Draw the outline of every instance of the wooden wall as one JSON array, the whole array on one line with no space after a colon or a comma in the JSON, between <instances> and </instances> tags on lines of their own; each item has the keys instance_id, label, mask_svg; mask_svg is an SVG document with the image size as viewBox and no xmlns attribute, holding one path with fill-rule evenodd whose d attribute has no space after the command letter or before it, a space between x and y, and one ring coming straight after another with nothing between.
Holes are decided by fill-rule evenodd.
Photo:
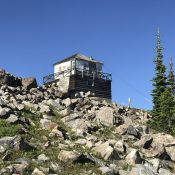
<instances>
[{"instance_id":1,"label":"wooden wall","mask_svg":"<svg viewBox=\"0 0 175 175\"><path fill-rule=\"evenodd\" d=\"M111 81L109 80L100 79L96 78L94 81L92 77L84 76L83 77L80 75L71 75L70 80L70 84L69 86L71 91L77 92L81 91L88 92L86 91L91 91L96 94L95 95L95 96L105 98L111 99Z\"/></svg>"}]
</instances>

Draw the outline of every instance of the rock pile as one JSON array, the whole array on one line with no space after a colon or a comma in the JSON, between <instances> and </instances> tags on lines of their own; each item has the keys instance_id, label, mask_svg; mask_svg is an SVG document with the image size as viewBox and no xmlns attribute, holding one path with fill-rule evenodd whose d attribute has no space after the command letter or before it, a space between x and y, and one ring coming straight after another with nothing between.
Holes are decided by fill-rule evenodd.
<instances>
[{"instance_id":1,"label":"rock pile","mask_svg":"<svg viewBox=\"0 0 175 175\"><path fill-rule=\"evenodd\" d=\"M156 133L148 128L145 124L152 116L146 111L135 109L131 109L94 96L91 92L84 93L82 92L75 94L71 98L69 93L61 91L57 84L55 83L38 87L32 85L33 79L28 80L15 78L12 82L9 78L3 78L4 72L0 70L0 166L0 174L26 175L30 174L35 175L77 174L86 175L98 175L102 174L111 175L173 175L175 172L175 138L170 135L162 133ZM7 77L15 77L9 74Z\"/></svg>"},{"instance_id":2,"label":"rock pile","mask_svg":"<svg viewBox=\"0 0 175 175\"><path fill-rule=\"evenodd\" d=\"M35 88L37 87L37 83L35 78L32 77L28 78L21 78L14 76L11 74L2 69L0 69L0 85L5 85L9 86L14 87L22 86L27 89Z\"/></svg>"}]
</instances>

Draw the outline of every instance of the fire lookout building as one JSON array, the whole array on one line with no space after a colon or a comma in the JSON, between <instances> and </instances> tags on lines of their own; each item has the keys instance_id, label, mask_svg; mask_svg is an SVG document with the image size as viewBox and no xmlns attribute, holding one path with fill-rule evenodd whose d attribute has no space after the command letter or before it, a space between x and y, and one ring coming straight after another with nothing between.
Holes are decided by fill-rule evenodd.
<instances>
[{"instance_id":1,"label":"fire lookout building","mask_svg":"<svg viewBox=\"0 0 175 175\"><path fill-rule=\"evenodd\" d=\"M103 63L92 58L81 54L76 54L57 62L53 65L54 67L54 74L49 75L44 77L43 79L43 83L45 84L57 81L61 81L61 79L68 79L68 88L70 92L74 92L74 93L82 91L85 92L90 91L92 92L96 95L94 96L111 99L111 89L112 75L107 73L103 73L102 69L103 65Z\"/></svg>"}]
</instances>

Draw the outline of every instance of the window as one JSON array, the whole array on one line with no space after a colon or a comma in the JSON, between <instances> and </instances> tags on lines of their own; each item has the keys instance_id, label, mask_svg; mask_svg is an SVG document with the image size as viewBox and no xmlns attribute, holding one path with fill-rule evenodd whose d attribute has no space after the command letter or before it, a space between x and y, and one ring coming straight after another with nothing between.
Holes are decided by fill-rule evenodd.
<instances>
[{"instance_id":1,"label":"window","mask_svg":"<svg viewBox=\"0 0 175 175\"><path fill-rule=\"evenodd\" d=\"M102 70L102 64L98 63L96 64L97 68L97 72L101 72Z\"/></svg>"},{"instance_id":2,"label":"window","mask_svg":"<svg viewBox=\"0 0 175 175\"><path fill-rule=\"evenodd\" d=\"M76 68L82 70L84 69L84 61L80 60L77 60L76 63Z\"/></svg>"},{"instance_id":3,"label":"window","mask_svg":"<svg viewBox=\"0 0 175 175\"><path fill-rule=\"evenodd\" d=\"M84 62L84 68L85 70L89 70L89 66L88 62Z\"/></svg>"}]
</instances>

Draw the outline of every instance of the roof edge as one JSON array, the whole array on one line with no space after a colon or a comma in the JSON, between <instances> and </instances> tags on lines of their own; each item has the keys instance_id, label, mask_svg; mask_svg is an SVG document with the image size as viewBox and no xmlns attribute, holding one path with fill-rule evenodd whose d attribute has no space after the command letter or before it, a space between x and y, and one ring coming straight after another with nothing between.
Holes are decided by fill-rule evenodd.
<instances>
[{"instance_id":1,"label":"roof edge","mask_svg":"<svg viewBox=\"0 0 175 175\"><path fill-rule=\"evenodd\" d=\"M74 54L57 62L52 65L54 66L63 62L69 61L69 60L74 59L78 59L82 60L80 59L87 61L89 61L98 63L103 64L102 62L95 60L86 60L80 57L87 57L88 59L88 56L86 56L80 53L75 53L77 54ZM89 58L90 58L90 57L89 56Z\"/></svg>"}]
</instances>

